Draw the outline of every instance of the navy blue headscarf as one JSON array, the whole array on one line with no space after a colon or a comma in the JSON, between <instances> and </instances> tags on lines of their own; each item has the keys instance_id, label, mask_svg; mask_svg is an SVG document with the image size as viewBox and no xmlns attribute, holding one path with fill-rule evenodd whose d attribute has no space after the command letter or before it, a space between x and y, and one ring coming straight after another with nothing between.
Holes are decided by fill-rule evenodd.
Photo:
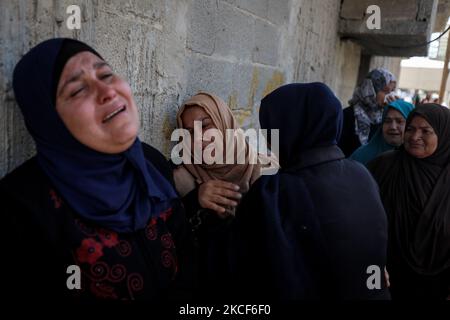
<instances>
[{"instance_id":1,"label":"navy blue headscarf","mask_svg":"<svg viewBox=\"0 0 450 320\"><path fill-rule=\"evenodd\" d=\"M16 99L24 117L26 127L36 143L38 163L68 205L80 216L101 226L120 232L131 232L145 227L150 217L168 208L171 204L171 200L177 197L175 192L169 181L145 158L140 140L137 138L129 149L119 154L105 154L89 148L75 139L66 127L56 111L55 100L55 89L64 65L71 56L83 51L89 51L100 57L94 50L85 44L76 40L59 38L45 41L31 49L16 65L13 77L13 86Z\"/></svg>"},{"instance_id":2,"label":"navy blue headscarf","mask_svg":"<svg viewBox=\"0 0 450 320\"><path fill-rule=\"evenodd\" d=\"M231 265L234 280L242 295L268 299L308 299L325 298L322 296L327 290L320 289L327 285L325 265L325 243L308 189L302 178L295 173L295 168L302 159L302 153L312 149L336 145L340 135L342 124L342 110L340 102L326 85L321 83L289 84L276 89L262 100L259 113L261 129L279 129L279 157L281 168L277 174L269 176L261 176L252 186L238 207L233 227Z\"/></svg>"},{"instance_id":3,"label":"navy blue headscarf","mask_svg":"<svg viewBox=\"0 0 450 320\"><path fill-rule=\"evenodd\" d=\"M297 163L300 159L303 152L314 147L318 147L336 145L341 133L343 120L342 108L340 102L333 93L324 83L315 83L302 84L298 83L285 85L277 89L268 95L262 100L259 115L261 128L274 129L279 129L280 151L279 157L281 168L286 169Z\"/></svg>"}]
</instances>

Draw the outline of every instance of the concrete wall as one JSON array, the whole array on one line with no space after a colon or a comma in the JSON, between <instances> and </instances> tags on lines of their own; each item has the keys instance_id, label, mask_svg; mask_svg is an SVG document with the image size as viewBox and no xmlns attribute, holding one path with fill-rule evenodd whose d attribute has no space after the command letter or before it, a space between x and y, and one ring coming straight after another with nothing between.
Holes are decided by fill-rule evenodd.
<instances>
[{"instance_id":1,"label":"concrete wall","mask_svg":"<svg viewBox=\"0 0 450 320\"><path fill-rule=\"evenodd\" d=\"M294 82L322 81L330 85L345 105L355 86L359 63L360 47L348 41L341 41L337 33L341 0L175 0L129 1L65 0L61 1L43 0L0 1L0 178L34 154L33 144L24 127L21 116L15 103L11 86L12 71L17 60L34 45L50 37L62 36L78 38L94 46L130 83L141 111L142 126L140 137L168 155L170 148L169 137L175 125L174 117L177 109L184 99L200 90L212 91L225 99L233 109L242 126L258 126L257 115L260 99L282 83ZM71 31L66 28L66 7L72 4L78 4L82 10L82 30Z\"/></svg>"},{"instance_id":2,"label":"concrete wall","mask_svg":"<svg viewBox=\"0 0 450 320\"><path fill-rule=\"evenodd\" d=\"M402 58L398 57L392 57L376 56L372 56L370 63L370 67L369 70L371 70L375 68L380 68L380 67L388 69L391 72L396 76L398 82L400 76L401 62Z\"/></svg>"},{"instance_id":3,"label":"concrete wall","mask_svg":"<svg viewBox=\"0 0 450 320\"><path fill-rule=\"evenodd\" d=\"M365 53L371 55L396 56L427 56L427 46L418 46L416 45L428 41L434 26L439 0L342 0L341 15L341 20L339 25L342 36L353 39L365 47ZM371 5L376 5L379 9L380 28L371 29L367 27L368 18L373 15L367 13L367 8Z\"/></svg>"}]
</instances>

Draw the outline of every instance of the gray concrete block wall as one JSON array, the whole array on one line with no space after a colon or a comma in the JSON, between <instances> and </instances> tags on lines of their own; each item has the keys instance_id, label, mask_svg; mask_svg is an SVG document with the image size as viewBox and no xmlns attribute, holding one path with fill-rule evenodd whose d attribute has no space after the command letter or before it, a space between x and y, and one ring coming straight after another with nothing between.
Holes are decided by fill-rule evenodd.
<instances>
[{"instance_id":1,"label":"gray concrete block wall","mask_svg":"<svg viewBox=\"0 0 450 320\"><path fill-rule=\"evenodd\" d=\"M90 44L98 50L131 85L141 112L141 139L153 145L168 156L171 148L170 135L175 125L175 113L183 101L200 90L210 91L222 97L233 109L240 124L245 127L258 126L259 101L268 93L282 84L292 82L322 81L328 84L342 100L346 100L356 81L360 51L360 46L338 39L338 25L340 0L175 0L130 1L66 0L61 1L43 0L0 1L0 178L34 154L33 142L24 127L21 115L14 101L11 85L13 67L21 56L37 43L51 37L63 36L77 38ZM66 28L66 7L71 4L81 5L82 13L82 29L71 31Z\"/></svg>"},{"instance_id":2,"label":"gray concrete block wall","mask_svg":"<svg viewBox=\"0 0 450 320\"><path fill-rule=\"evenodd\" d=\"M365 52L372 55L395 56L427 56L427 46L415 46L418 44L428 41L434 25L439 0L398 0L394 1L390 0L379 0L375 1L367 0L342 0L339 29L340 34L345 37L353 39L365 47ZM373 29L367 28L368 17L372 17L372 14L366 14L367 6L374 4L378 6L380 14L380 27Z\"/></svg>"},{"instance_id":3,"label":"gray concrete block wall","mask_svg":"<svg viewBox=\"0 0 450 320\"><path fill-rule=\"evenodd\" d=\"M400 67L401 59L403 58L397 57L372 56L370 63L370 70L381 67L387 69L395 75L397 79L397 83L400 76Z\"/></svg>"},{"instance_id":4,"label":"gray concrete block wall","mask_svg":"<svg viewBox=\"0 0 450 320\"><path fill-rule=\"evenodd\" d=\"M252 57L252 62L259 63L273 66L277 64L278 60L278 51L279 49L275 46L273 44L278 42L280 36L278 27L269 23L265 21L256 20L255 22L254 37L255 41L254 46Z\"/></svg>"},{"instance_id":5,"label":"gray concrete block wall","mask_svg":"<svg viewBox=\"0 0 450 320\"><path fill-rule=\"evenodd\" d=\"M335 85L338 95L344 108L348 106L348 102L351 98L353 94L358 77L360 56L355 54L360 52L360 47L355 43L348 40L342 43L339 47L338 60L336 63L340 68L340 72L339 70L340 77Z\"/></svg>"}]
</instances>

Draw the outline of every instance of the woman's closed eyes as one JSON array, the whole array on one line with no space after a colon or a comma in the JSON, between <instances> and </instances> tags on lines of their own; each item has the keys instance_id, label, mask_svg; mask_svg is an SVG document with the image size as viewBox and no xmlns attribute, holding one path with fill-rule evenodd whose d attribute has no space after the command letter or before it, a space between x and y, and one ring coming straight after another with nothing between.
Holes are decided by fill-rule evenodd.
<instances>
[{"instance_id":1,"label":"woman's closed eyes","mask_svg":"<svg viewBox=\"0 0 450 320\"><path fill-rule=\"evenodd\" d=\"M76 89L70 94L70 98L72 98L76 97L86 89L87 85L84 85ZM112 73L105 73L107 74L103 74L98 77L101 80L107 80L109 84L110 79L111 81L114 74Z\"/></svg>"},{"instance_id":2,"label":"woman's closed eyes","mask_svg":"<svg viewBox=\"0 0 450 320\"><path fill-rule=\"evenodd\" d=\"M208 117L208 118L199 119L195 119L194 122L197 121L201 121L202 123L202 132L203 132L211 128L215 128L213 124L212 119ZM191 135L193 138L194 131L194 127L187 126L184 128L188 130L188 131Z\"/></svg>"}]
</instances>

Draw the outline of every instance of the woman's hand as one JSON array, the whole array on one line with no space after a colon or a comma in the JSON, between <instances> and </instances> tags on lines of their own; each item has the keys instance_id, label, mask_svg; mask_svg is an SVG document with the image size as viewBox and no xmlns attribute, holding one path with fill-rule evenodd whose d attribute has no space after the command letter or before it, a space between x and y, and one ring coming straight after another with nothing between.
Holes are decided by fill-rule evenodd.
<instances>
[{"instance_id":1,"label":"woman's hand","mask_svg":"<svg viewBox=\"0 0 450 320\"><path fill-rule=\"evenodd\" d=\"M400 99L400 97L396 95L392 92L392 93L386 95L385 98L385 105L387 105L392 102Z\"/></svg>"},{"instance_id":2,"label":"woman's hand","mask_svg":"<svg viewBox=\"0 0 450 320\"><path fill-rule=\"evenodd\" d=\"M198 197L199 203L202 208L209 209L215 211L219 216L223 218L227 216L226 211L226 207L229 206L235 207L238 203L237 201L242 197L241 193L237 192L240 187L232 183L219 180L209 180L209 181L202 183L199 187Z\"/></svg>"},{"instance_id":3,"label":"woman's hand","mask_svg":"<svg viewBox=\"0 0 450 320\"><path fill-rule=\"evenodd\" d=\"M389 288L390 287L389 274L385 266L384 270L384 274L387 288Z\"/></svg>"}]
</instances>

